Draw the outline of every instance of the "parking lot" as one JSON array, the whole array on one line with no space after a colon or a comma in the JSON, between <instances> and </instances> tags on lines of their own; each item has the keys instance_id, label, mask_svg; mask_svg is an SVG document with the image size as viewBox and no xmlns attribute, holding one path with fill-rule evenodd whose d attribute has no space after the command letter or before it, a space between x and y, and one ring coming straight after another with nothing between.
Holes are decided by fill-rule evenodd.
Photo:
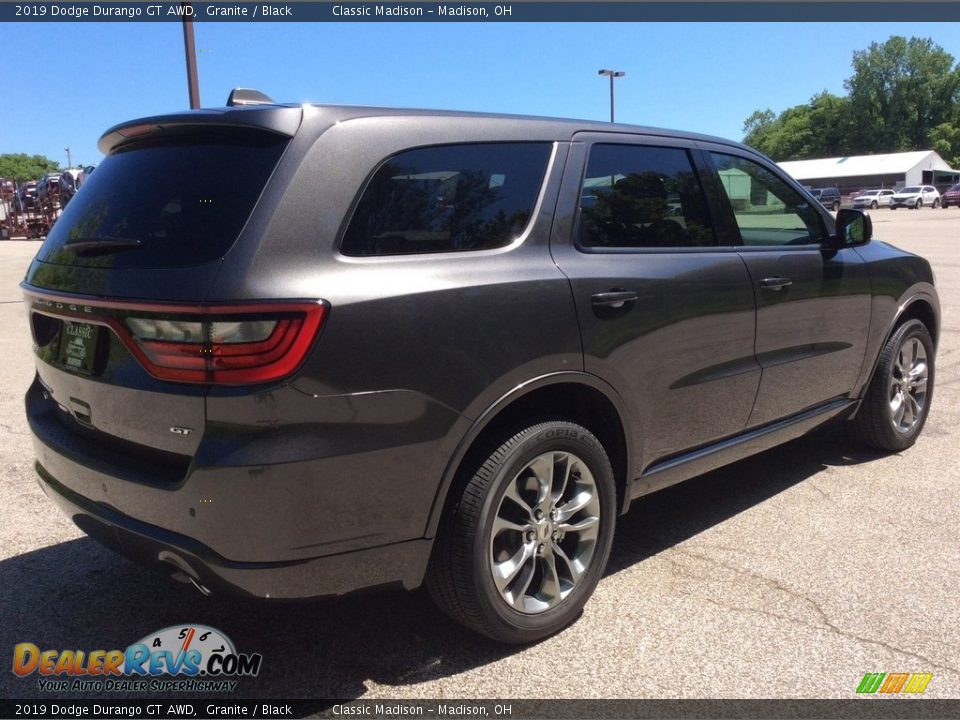
<instances>
[{"instance_id":1,"label":"parking lot","mask_svg":"<svg viewBox=\"0 0 960 720\"><path fill-rule=\"evenodd\" d=\"M937 275L943 322L932 411L921 441L903 454L881 455L851 445L837 429L829 429L639 501L619 523L610 566L581 619L565 632L530 648L501 647L446 620L423 593L390 592L313 603L265 604L220 597L208 597L114 555L87 538L47 500L35 481L21 398L33 374L30 339L18 284L38 242L0 242L0 452L3 460L0 511L0 659L7 669L14 644L28 641L42 648L120 649L162 627L198 622L223 630L241 651L264 654L260 676L242 681L237 696L283 698L850 698L866 672L933 672L925 697L960 698L960 339L960 210L874 211L874 236L930 258ZM0 697L51 697L39 690L35 679L21 680L7 670L0 674Z\"/></svg>"}]
</instances>

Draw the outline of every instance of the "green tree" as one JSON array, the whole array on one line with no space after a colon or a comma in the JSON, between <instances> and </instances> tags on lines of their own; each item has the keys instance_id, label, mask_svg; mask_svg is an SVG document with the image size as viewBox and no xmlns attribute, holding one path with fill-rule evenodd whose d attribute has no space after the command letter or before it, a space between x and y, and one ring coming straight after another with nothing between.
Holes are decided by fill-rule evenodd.
<instances>
[{"instance_id":1,"label":"green tree","mask_svg":"<svg viewBox=\"0 0 960 720\"><path fill-rule=\"evenodd\" d=\"M817 94L806 103L789 108L776 116L770 109L753 112L744 123L744 141L779 161L932 148L955 166L960 160L960 68L951 55L928 39L893 36L882 44L875 43L853 55L853 75L844 82L849 95L841 97L825 92Z\"/></svg>"},{"instance_id":2,"label":"green tree","mask_svg":"<svg viewBox=\"0 0 960 720\"><path fill-rule=\"evenodd\" d=\"M744 142L777 160L796 158L799 148L803 147L808 141L809 127L806 106L800 105L788 109L776 116L770 110L754 112L744 124L745 137Z\"/></svg>"},{"instance_id":3,"label":"green tree","mask_svg":"<svg viewBox=\"0 0 960 720\"><path fill-rule=\"evenodd\" d=\"M849 99L822 92L811 99L808 103L791 107L775 117L770 109L753 113L744 124L745 137L744 142L779 160L805 159L843 154L847 145L851 126Z\"/></svg>"},{"instance_id":4,"label":"green tree","mask_svg":"<svg viewBox=\"0 0 960 720\"><path fill-rule=\"evenodd\" d=\"M776 127L776 116L772 110L768 108L762 111L758 110L751 114L744 122L743 126L744 142L749 145L757 147L766 142L768 134Z\"/></svg>"},{"instance_id":5,"label":"green tree","mask_svg":"<svg viewBox=\"0 0 960 720\"><path fill-rule=\"evenodd\" d=\"M779 116L777 121L778 125L776 132L772 134L770 141L770 156L776 158L804 159L807 157L807 150L813 141L810 120L810 109L808 105L799 105L788 109Z\"/></svg>"},{"instance_id":6,"label":"green tree","mask_svg":"<svg viewBox=\"0 0 960 720\"><path fill-rule=\"evenodd\" d=\"M855 52L853 58L854 75L844 83L849 95L855 127L853 152L885 152L921 149L927 146L932 129L955 118L960 95L960 69L955 64L953 56L928 38L906 38L894 35L882 44L872 43L867 50Z\"/></svg>"},{"instance_id":7,"label":"green tree","mask_svg":"<svg viewBox=\"0 0 960 720\"><path fill-rule=\"evenodd\" d=\"M854 125L852 117L852 105L849 97L840 97L827 92L823 92L813 97L808 105L811 140L803 153L804 159L847 155L853 139Z\"/></svg>"},{"instance_id":8,"label":"green tree","mask_svg":"<svg viewBox=\"0 0 960 720\"><path fill-rule=\"evenodd\" d=\"M951 167L956 168L960 167L960 123L942 123L929 132L929 147L938 153Z\"/></svg>"},{"instance_id":9,"label":"green tree","mask_svg":"<svg viewBox=\"0 0 960 720\"><path fill-rule=\"evenodd\" d=\"M18 183L32 180L36 180L46 173L58 170L58 163L42 155L35 155L29 156L23 153L17 154L0 154L0 177L15 179Z\"/></svg>"}]
</instances>

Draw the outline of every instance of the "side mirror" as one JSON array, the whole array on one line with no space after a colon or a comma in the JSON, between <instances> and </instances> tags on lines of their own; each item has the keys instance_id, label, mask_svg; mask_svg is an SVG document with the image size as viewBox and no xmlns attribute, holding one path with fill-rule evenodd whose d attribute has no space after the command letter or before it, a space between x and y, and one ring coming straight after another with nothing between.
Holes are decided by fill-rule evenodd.
<instances>
[{"instance_id":1,"label":"side mirror","mask_svg":"<svg viewBox=\"0 0 960 720\"><path fill-rule=\"evenodd\" d=\"M840 209L836 216L836 234L832 239L836 248L859 246L869 243L872 237L872 220L868 214L858 210L848 209Z\"/></svg>"}]
</instances>

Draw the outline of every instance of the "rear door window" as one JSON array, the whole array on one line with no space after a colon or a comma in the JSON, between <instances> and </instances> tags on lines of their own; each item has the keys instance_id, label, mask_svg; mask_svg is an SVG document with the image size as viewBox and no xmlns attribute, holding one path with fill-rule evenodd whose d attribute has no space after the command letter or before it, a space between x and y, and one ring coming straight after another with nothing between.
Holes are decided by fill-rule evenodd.
<instances>
[{"instance_id":1,"label":"rear door window","mask_svg":"<svg viewBox=\"0 0 960 720\"><path fill-rule=\"evenodd\" d=\"M486 143L417 148L391 157L379 167L363 192L341 243L341 253L351 256L369 256L487 250L509 245L522 235L530 220L544 179L552 148L551 143Z\"/></svg>"},{"instance_id":2,"label":"rear door window","mask_svg":"<svg viewBox=\"0 0 960 720\"><path fill-rule=\"evenodd\" d=\"M58 264L122 268L158 268L181 267L209 262L222 257L237 239L287 143L286 139L268 133L219 129L215 132L132 144L108 156L89 177L53 227L37 258L41 261Z\"/></svg>"},{"instance_id":3,"label":"rear door window","mask_svg":"<svg viewBox=\"0 0 960 720\"><path fill-rule=\"evenodd\" d=\"M672 147L597 144L592 148L581 190L578 241L581 248L674 248L716 246L717 242L707 210L704 194L688 153L685 149Z\"/></svg>"}]
</instances>

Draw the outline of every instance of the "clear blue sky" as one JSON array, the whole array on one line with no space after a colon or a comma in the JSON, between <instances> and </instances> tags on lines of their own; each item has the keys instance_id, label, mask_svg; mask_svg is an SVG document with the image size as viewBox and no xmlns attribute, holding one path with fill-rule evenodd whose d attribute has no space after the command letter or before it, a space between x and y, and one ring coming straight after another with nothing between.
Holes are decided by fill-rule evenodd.
<instances>
[{"instance_id":1,"label":"clear blue sky","mask_svg":"<svg viewBox=\"0 0 960 720\"><path fill-rule=\"evenodd\" d=\"M630 123L686 129L740 140L744 119L757 109L784 110L824 90L843 95L843 80L850 76L852 52L895 35L930 37L948 51L960 55L960 24L942 23L726 23L579 24L569 23L381 23L195 23L202 105L222 107L231 87L240 86L259 88L280 102L304 101L475 110L607 120L609 82L596 74L602 66L626 71L627 77L617 81L617 119ZM5 62L0 82L0 153L39 153L66 164L65 146L72 147L74 164L100 161L96 140L107 127L124 120L188 107L182 34L180 23L29 23L0 25L0 45Z\"/></svg>"}]
</instances>

